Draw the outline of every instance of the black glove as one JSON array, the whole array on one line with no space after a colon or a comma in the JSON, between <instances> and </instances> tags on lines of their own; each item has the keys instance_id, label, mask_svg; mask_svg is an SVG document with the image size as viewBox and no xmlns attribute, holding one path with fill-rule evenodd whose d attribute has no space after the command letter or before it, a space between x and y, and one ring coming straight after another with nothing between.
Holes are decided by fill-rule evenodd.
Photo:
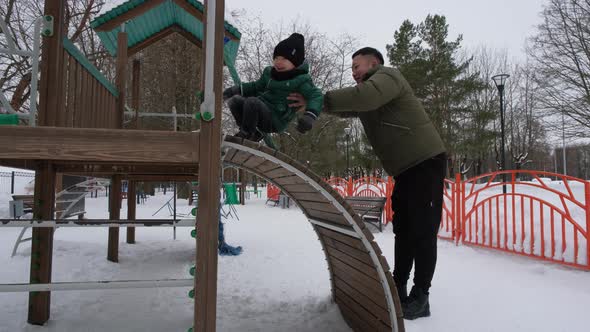
<instances>
[{"instance_id":1,"label":"black glove","mask_svg":"<svg viewBox=\"0 0 590 332\"><path fill-rule=\"evenodd\" d=\"M298 119L298 123L296 129L302 134L312 129L314 121L318 118L317 117L314 113L310 111L306 111L306 112L303 116Z\"/></svg>"},{"instance_id":2,"label":"black glove","mask_svg":"<svg viewBox=\"0 0 590 332\"><path fill-rule=\"evenodd\" d=\"M241 91L240 86L233 86L229 88L228 88L223 91L223 99L226 100L232 97L241 93Z\"/></svg>"}]
</instances>

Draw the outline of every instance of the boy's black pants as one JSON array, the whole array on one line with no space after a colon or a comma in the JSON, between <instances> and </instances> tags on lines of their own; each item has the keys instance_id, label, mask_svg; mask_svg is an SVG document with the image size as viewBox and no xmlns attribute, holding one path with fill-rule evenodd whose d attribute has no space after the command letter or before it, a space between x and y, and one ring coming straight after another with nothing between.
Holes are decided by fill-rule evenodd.
<instances>
[{"instance_id":1,"label":"boy's black pants","mask_svg":"<svg viewBox=\"0 0 590 332\"><path fill-rule=\"evenodd\" d=\"M253 134L256 132L256 128L265 133L273 132L272 119L272 112L264 102L258 98L254 97L244 97L237 95L228 100L228 105L233 116L237 124L241 130L249 134Z\"/></svg>"},{"instance_id":2,"label":"boy's black pants","mask_svg":"<svg viewBox=\"0 0 590 332\"><path fill-rule=\"evenodd\" d=\"M421 288L428 293L434 273L437 259L437 233L441 222L443 198L444 180L446 169L446 156L444 153L427 160L407 170L395 177L395 185L392 197L392 208L394 212L393 223L393 229L395 234L394 259L394 266L393 279L399 286L406 285L413 265L415 264L414 285Z\"/></svg>"}]
</instances>

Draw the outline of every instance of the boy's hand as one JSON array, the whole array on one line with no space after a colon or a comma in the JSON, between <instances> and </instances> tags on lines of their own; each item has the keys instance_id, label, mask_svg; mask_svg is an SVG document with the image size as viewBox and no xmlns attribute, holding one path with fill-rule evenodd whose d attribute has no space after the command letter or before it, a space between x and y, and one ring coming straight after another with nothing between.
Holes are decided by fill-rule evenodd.
<instances>
[{"instance_id":1,"label":"boy's hand","mask_svg":"<svg viewBox=\"0 0 590 332\"><path fill-rule=\"evenodd\" d=\"M298 123L296 128L299 132L303 134L312 129L313 125L317 117L313 112L309 111L307 111L304 115L298 119Z\"/></svg>"},{"instance_id":2,"label":"boy's hand","mask_svg":"<svg viewBox=\"0 0 590 332\"><path fill-rule=\"evenodd\" d=\"M236 95L240 94L241 90L239 86L233 86L229 88L228 88L223 91L223 100L226 100Z\"/></svg>"},{"instance_id":3,"label":"boy's hand","mask_svg":"<svg viewBox=\"0 0 590 332\"><path fill-rule=\"evenodd\" d=\"M295 102L289 104L290 108L291 107L297 108L297 112L303 112L306 110L307 102L302 94L298 93L292 93L288 95L287 99Z\"/></svg>"}]
</instances>

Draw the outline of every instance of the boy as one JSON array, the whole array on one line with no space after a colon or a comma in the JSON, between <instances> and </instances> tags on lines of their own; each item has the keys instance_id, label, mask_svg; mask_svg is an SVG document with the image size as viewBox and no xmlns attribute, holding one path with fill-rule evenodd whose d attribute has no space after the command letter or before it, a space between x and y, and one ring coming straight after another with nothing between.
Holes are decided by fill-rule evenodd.
<instances>
[{"instance_id":1,"label":"boy","mask_svg":"<svg viewBox=\"0 0 590 332\"><path fill-rule=\"evenodd\" d=\"M273 52L273 65L265 68L259 80L228 88L223 93L223 98L228 99L228 105L240 130L235 136L255 141L260 141L265 133L282 132L296 115L296 109L288 106L287 96L291 93L296 92L302 94L308 101L305 114L298 119L297 130L301 133L305 133L311 129L321 110L323 103L323 95L320 89L314 86L308 72L309 66L305 63L304 46L304 38L301 34L293 33L292 35L278 43Z\"/></svg>"}]
</instances>

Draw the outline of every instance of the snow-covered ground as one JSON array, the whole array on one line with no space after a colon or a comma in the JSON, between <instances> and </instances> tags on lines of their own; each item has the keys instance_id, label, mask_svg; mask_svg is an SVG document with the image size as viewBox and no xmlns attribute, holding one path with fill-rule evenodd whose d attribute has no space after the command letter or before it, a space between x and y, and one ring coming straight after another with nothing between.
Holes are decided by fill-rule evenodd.
<instances>
[{"instance_id":1,"label":"snow-covered ground","mask_svg":"<svg viewBox=\"0 0 590 332\"><path fill-rule=\"evenodd\" d=\"M236 257L219 257L218 312L218 331L350 331L331 300L329 277L325 261L317 237L301 212L295 207L283 209L266 205L264 198L252 198L243 206L236 206L240 220L227 220L226 237L229 244L243 246L243 254ZM590 274L515 256L440 241L438 266L431 293L431 318L405 322L408 331L588 331L587 312L590 305ZM53 292L51 319L45 328L26 325L28 297L25 293L0 293L0 331L185 331L192 324L193 302L187 295L189 288ZM116 264L106 261L107 229L60 228L55 232L53 281L66 281L189 278L188 270L194 260L194 240L190 237L188 228L178 228L178 240L172 240L172 228L137 228L137 244L129 245L124 242L125 230L121 231L120 262ZM14 258L9 257L19 229L0 227L0 283L28 282L30 245L23 244ZM167 218L167 209L152 217L153 213L171 197L160 193L138 206L138 218ZM87 218L106 218L106 197L87 198ZM392 266L394 238L389 225L382 233L375 233L376 239ZM0 218L6 216L7 195L0 198ZM189 212L186 201L178 200L179 212Z\"/></svg>"}]
</instances>

